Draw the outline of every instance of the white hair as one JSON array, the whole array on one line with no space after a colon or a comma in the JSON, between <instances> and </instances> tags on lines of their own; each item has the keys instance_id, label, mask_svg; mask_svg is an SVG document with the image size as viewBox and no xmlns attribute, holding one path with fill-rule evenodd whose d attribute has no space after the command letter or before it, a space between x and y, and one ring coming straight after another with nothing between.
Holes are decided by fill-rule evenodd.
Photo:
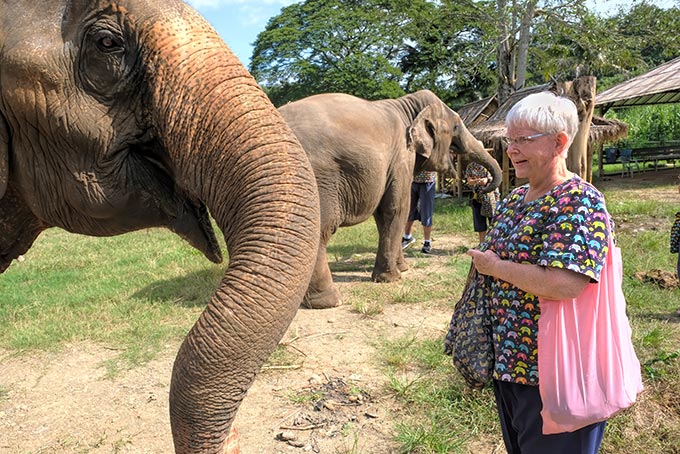
<instances>
[{"instance_id":1,"label":"white hair","mask_svg":"<svg viewBox=\"0 0 680 454\"><path fill-rule=\"evenodd\" d=\"M558 96L551 92L546 91L529 95L519 101L511 108L506 117L506 127L513 126L534 129L540 132L555 134L563 131L568 137L566 149L570 146L577 132L579 120L576 106L569 98Z\"/></svg>"}]
</instances>

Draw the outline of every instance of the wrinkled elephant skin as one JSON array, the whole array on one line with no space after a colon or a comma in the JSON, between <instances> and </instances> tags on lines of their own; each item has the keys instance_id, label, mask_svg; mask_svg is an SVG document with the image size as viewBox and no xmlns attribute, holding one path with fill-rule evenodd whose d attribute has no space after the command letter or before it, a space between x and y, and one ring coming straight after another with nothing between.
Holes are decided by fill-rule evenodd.
<instances>
[{"instance_id":1,"label":"wrinkled elephant skin","mask_svg":"<svg viewBox=\"0 0 680 454\"><path fill-rule=\"evenodd\" d=\"M311 162L319 191L321 214L321 237L313 276L303 304L313 308L326 308L341 304L340 295L333 283L326 255L326 245L337 228L358 224L373 216L378 227L379 241L372 278L376 282L396 281L407 268L401 246L401 239L408 213L411 182L414 170L452 171L451 149L468 160L478 162L491 171L493 182L486 190L494 190L501 183L501 169L495 160L465 127L459 115L448 107L433 92L422 90L397 99L368 101L344 94L325 94L312 96L280 107L280 111L299 139Z\"/></svg>"},{"instance_id":2,"label":"wrinkled elephant skin","mask_svg":"<svg viewBox=\"0 0 680 454\"><path fill-rule=\"evenodd\" d=\"M62 1L4 0L0 9L0 272L28 250L41 231L54 226L85 235L108 236L149 227L167 227L216 262L223 260L210 220L211 215L223 233L230 259L222 282L182 344L174 364L170 393L170 419L176 453L236 453L235 433L226 441L240 402L269 354L273 351L300 306L309 283L319 239L318 195L311 166L297 139L260 88L207 22L186 4L176 0Z\"/></svg>"}]
</instances>

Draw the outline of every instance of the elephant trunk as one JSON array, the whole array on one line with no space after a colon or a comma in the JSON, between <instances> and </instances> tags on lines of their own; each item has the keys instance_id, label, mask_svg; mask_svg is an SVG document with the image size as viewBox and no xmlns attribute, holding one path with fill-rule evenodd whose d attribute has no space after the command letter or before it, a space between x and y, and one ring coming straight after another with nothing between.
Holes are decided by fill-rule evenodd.
<instances>
[{"instance_id":1,"label":"elephant trunk","mask_svg":"<svg viewBox=\"0 0 680 454\"><path fill-rule=\"evenodd\" d=\"M464 133L470 136L462 142L469 145L465 151L465 157L470 160L478 163L485 167L490 173L492 177L492 182L485 186L482 190L483 193L488 193L493 191L500 186L502 179L502 171L497 161L484 147L483 143L475 138L476 137L466 129Z\"/></svg>"},{"instance_id":2,"label":"elephant trunk","mask_svg":"<svg viewBox=\"0 0 680 454\"><path fill-rule=\"evenodd\" d=\"M472 159L486 168L491 174L492 178L492 182L483 188L482 189L482 193L488 193L493 191L500 186L502 179L502 171L496 159L488 152L484 149L482 144L482 150L480 153L473 155Z\"/></svg>"},{"instance_id":3,"label":"elephant trunk","mask_svg":"<svg viewBox=\"0 0 680 454\"><path fill-rule=\"evenodd\" d=\"M216 292L182 344L174 365L170 394L171 423L176 453L220 453L240 403L261 367L287 329L301 302L310 279L319 240L319 217L318 196L312 169L298 141L257 84L213 30L197 13L188 8L175 22L149 23L150 40L156 40L156 53L149 56L150 78L152 111L161 113L154 121L160 140L164 142L178 184L205 203L224 234L229 254L229 266Z\"/></svg>"}]
</instances>

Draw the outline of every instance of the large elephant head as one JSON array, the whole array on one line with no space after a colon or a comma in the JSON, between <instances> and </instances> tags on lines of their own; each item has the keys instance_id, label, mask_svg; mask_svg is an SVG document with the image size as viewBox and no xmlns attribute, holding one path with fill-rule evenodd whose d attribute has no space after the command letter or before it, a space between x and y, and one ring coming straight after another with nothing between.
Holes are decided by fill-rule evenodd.
<instances>
[{"instance_id":1,"label":"large elephant head","mask_svg":"<svg viewBox=\"0 0 680 454\"><path fill-rule=\"evenodd\" d=\"M209 211L224 235L231 260L220 286L180 348L174 367L170 394L171 424L177 453L219 452L239 405L259 369L282 336L300 304L311 276L319 235L318 197L311 167L296 138L246 70L202 17L182 2L174 0L69 0L38 2L32 0L2 0L0 10L0 271L4 271L15 258L27 251L40 232L54 225L79 234L106 236L162 225L179 234L215 262L222 258L209 218Z\"/></svg>"},{"instance_id":2,"label":"large elephant head","mask_svg":"<svg viewBox=\"0 0 680 454\"><path fill-rule=\"evenodd\" d=\"M418 112L408 131L408 148L416 153L415 170L426 170L454 174L453 154L459 154L464 160L477 162L483 165L491 173L493 181L482 190L488 193L497 188L502 180L502 172L498 163L486 150L481 142L474 137L467 128L458 114L447 106L433 93L427 90L422 90L401 98L413 111Z\"/></svg>"}]
</instances>

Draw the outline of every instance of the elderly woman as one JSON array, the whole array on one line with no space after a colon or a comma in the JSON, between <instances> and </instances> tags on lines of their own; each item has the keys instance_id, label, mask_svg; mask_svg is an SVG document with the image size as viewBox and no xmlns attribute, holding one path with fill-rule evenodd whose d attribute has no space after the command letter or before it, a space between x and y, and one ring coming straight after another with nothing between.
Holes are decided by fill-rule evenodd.
<instances>
[{"instance_id":1,"label":"elderly woman","mask_svg":"<svg viewBox=\"0 0 680 454\"><path fill-rule=\"evenodd\" d=\"M527 96L512 107L506 118L508 153L518 178L527 178L529 183L513 190L498 206L492 225L479 249L468 251L478 272L488 277L495 355L495 362L493 386L505 444L508 454L560 454L597 453L604 433L605 422L597 423L573 432L548 435L542 434L541 401L538 385L538 357L537 334L540 311L539 296L553 301L577 297L591 280L598 281L607 254L610 221L602 194L590 184L568 170L566 160L569 147L577 131L578 119L576 107L569 99L545 92Z\"/></svg>"}]
</instances>

